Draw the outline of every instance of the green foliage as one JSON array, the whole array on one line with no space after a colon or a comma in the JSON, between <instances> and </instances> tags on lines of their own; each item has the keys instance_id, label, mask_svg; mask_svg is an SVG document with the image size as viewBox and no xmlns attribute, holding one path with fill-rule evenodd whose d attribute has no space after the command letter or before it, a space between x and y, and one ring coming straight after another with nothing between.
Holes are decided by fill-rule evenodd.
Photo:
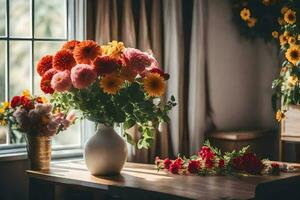
<instances>
[{"instance_id":1,"label":"green foliage","mask_svg":"<svg viewBox=\"0 0 300 200\"><path fill-rule=\"evenodd\" d=\"M51 101L55 108L59 107L60 109L68 111L68 110L73 109L81 111L82 117L98 123L102 123L112 127L116 123L123 123L124 129L126 130L137 124L141 136L137 144L137 148L149 148L153 140L156 129L155 129L159 122L166 122L169 120L168 113L176 105L174 95L164 104L157 98L150 97L144 92L142 84L137 81L133 83L126 83L124 87L115 95L111 95L103 92L99 87L99 80L86 89L72 89L71 91L63 93L53 93ZM134 144L132 137L125 130L124 137L129 143Z\"/></svg>"}]
</instances>

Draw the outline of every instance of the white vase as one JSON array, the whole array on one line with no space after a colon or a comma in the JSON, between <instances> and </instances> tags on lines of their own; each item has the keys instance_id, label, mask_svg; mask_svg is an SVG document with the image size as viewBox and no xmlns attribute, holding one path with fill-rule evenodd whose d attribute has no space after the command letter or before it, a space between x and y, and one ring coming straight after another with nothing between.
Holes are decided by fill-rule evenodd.
<instances>
[{"instance_id":1,"label":"white vase","mask_svg":"<svg viewBox=\"0 0 300 200\"><path fill-rule=\"evenodd\" d=\"M89 139L87 141L85 145L84 158L88 169L92 175L99 175L106 176L119 174L124 165L127 158L127 146L123 138L119 136L116 132L113 127L109 127L102 124L98 124L96 134Z\"/></svg>"}]
</instances>

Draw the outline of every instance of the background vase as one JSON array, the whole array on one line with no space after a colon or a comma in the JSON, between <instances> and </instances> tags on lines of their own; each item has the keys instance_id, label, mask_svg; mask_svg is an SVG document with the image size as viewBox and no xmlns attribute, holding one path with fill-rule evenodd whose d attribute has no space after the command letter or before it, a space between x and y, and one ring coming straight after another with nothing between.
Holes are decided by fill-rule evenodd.
<instances>
[{"instance_id":1,"label":"background vase","mask_svg":"<svg viewBox=\"0 0 300 200\"><path fill-rule=\"evenodd\" d=\"M104 176L113 175L119 174L124 165L127 158L127 146L123 138L119 136L116 132L113 127L106 126L103 124L98 124L96 134L89 139L87 141L85 145L84 157L88 169L92 175L100 175Z\"/></svg>"},{"instance_id":2,"label":"background vase","mask_svg":"<svg viewBox=\"0 0 300 200\"><path fill-rule=\"evenodd\" d=\"M43 171L47 171L50 169L51 153L51 137L49 136L33 136L27 135L27 146L28 156L30 163L30 169L33 170Z\"/></svg>"}]
</instances>

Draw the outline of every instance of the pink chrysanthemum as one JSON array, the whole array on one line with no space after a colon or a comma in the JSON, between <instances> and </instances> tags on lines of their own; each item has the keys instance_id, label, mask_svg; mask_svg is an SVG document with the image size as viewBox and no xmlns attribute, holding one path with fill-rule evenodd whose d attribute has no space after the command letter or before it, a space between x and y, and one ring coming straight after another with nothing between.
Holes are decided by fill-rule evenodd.
<instances>
[{"instance_id":1,"label":"pink chrysanthemum","mask_svg":"<svg viewBox=\"0 0 300 200\"><path fill-rule=\"evenodd\" d=\"M137 49L131 48L126 48L124 52L124 56L125 60L127 66L132 68L138 72L143 72L145 69L146 68L151 66L154 61L155 63L155 59L153 59L153 57L148 54Z\"/></svg>"},{"instance_id":2,"label":"pink chrysanthemum","mask_svg":"<svg viewBox=\"0 0 300 200\"><path fill-rule=\"evenodd\" d=\"M92 84L95 80L97 76L92 66L85 64L77 64L76 66L72 68L71 73L71 80L74 87L78 89L83 89L87 87Z\"/></svg>"},{"instance_id":3,"label":"pink chrysanthemum","mask_svg":"<svg viewBox=\"0 0 300 200\"><path fill-rule=\"evenodd\" d=\"M51 81L51 87L55 90L59 92L63 92L67 91L71 88L72 84L70 76L70 71L66 70L64 71L58 72L58 73L54 75Z\"/></svg>"}]
</instances>

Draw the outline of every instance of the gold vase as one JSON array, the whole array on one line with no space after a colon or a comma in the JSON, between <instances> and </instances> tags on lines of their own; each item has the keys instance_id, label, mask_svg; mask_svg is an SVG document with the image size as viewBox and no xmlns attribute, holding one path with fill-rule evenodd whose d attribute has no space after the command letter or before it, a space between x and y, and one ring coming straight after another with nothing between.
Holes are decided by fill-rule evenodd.
<instances>
[{"instance_id":1,"label":"gold vase","mask_svg":"<svg viewBox=\"0 0 300 200\"><path fill-rule=\"evenodd\" d=\"M47 136L31 136L27 135L27 144L28 156L30 163L30 169L33 170L43 171L47 171L50 169L51 153L51 137Z\"/></svg>"}]
</instances>

